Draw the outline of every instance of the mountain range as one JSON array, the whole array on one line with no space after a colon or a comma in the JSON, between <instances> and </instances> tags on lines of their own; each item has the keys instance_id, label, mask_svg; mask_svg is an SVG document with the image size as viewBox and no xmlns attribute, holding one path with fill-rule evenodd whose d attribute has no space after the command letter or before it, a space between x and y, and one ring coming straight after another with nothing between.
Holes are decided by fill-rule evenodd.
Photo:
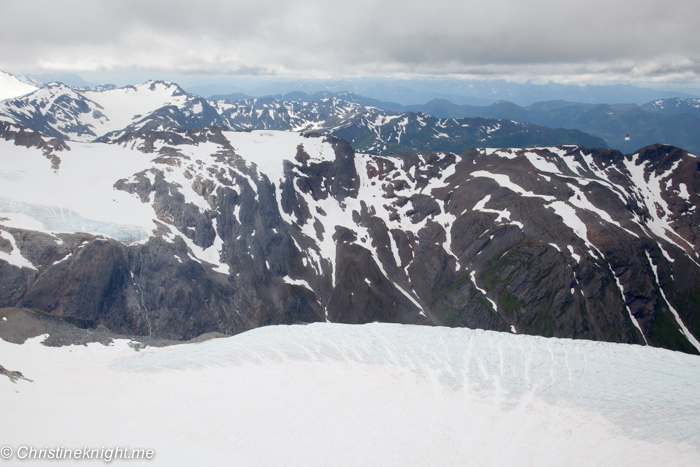
<instances>
[{"instance_id":1,"label":"mountain range","mask_svg":"<svg viewBox=\"0 0 700 467\"><path fill-rule=\"evenodd\" d=\"M655 100L640 106L633 104L585 104L576 102L560 101L538 102L525 107L506 101L499 101L487 106L459 105L443 99L437 99L421 105L405 105L368 98L351 92L319 92L313 93L293 92L284 95L274 96L275 99L308 102L319 99L335 98L396 113L416 112L444 119L474 118L503 119L533 124L544 127L574 129L602 139L604 143L599 142L597 147L609 147L623 151L631 151L639 147L661 142L682 147L694 153L700 153L700 98L674 98ZM210 96L210 99L241 102L251 99L243 94Z\"/></svg>"},{"instance_id":2,"label":"mountain range","mask_svg":"<svg viewBox=\"0 0 700 467\"><path fill-rule=\"evenodd\" d=\"M429 114L441 118L453 118L476 117L499 119L507 119L549 127L575 129L603 139L608 147L630 152L639 147L661 142L681 147L700 155L700 99L678 98L652 101L640 106L629 104L586 104L562 101L539 102L526 107L522 107L507 101L500 101L485 107L467 106L459 106L443 100L435 100L424 105L404 107L404 111L414 111Z\"/></svg>"},{"instance_id":3,"label":"mountain range","mask_svg":"<svg viewBox=\"0 0 700 467\"><path fill-rule=\"evenodd\" d=\"M402 79L359 78L351 79L306 80L302 79L290 81L278 80L263 83L259 80L247 83L241 82L237 85L224 83L218 84L189 83L184 87L189 92L203 96L224 95L235 93L244 93L257 97L286 94L290 92L300 91L308 93L325 92L331 93L350 92L383 101L393 102L407 106L426 102L436 99L443 99L461 105L485 106L500 100L507 100L522 106L530 105L536 102L558 100L596 104L627 102L641 105L652 100L675 98L698 98L697 94L666 90L657 90L629 85L572 85L549 82L542 84L531 82L521 83L499 79L466 80L462 79Z\"/></svg>"},{"instance_id":4,"label":"mountain range","mask_svg":"<svg viewBox=\"0 0 700 467\"><path fill-rule=\"evenodd\" d=\"M149 82L142 85L96 91L51 84L0 105L0 307L30 308L87 327L104 326L117 333L183 340L209 332L235 334L264 325L317 322L366 323L375 321L488 329L508 332L652 345L692 353L700 352L700 217L700 167L696 158L681 148L658 144L628 152L570 144L511 149L438 146L459 136L487 146L549 130L546 138L567 134L505 120L443 119L418 113L393 113L331 97L306 102L259 99L231 103L192 96L170 82Z\"/></svg>"},{"instance_id":5,"label":"mountain range","mask_svg":"<svg viewBox=\"0 0 700 467\"><path fill-rule=\"evenodd\" d=\"M185 92L176 84L165 82L148 82L142 85L94 90L76 89L57 83L48 84L29 94L0 102L0 119L40 131L44 134L58 138L81 141L113 141L133 131L188 129L217 126L240 130L262 129L304 131L321 131L348 139L355 149L374 154L389 154L405 150L425 149L459 151L472 147L489 147L570 144L579 144L591 147L605 147L604 141L576 130L552 129L529 124L478 118L441 119L413 112L398 113L343 100L337 97L321 98L310 102L278 100L274 98L248 99L231 103L225 100L211 101Z\"/></svg>"},{"instance_id":6,"label":"mountain range","mask_svg":"<svg viewBox=\"0 0 700 467\"><path fill-rule=\"evenodd\" d=\"M587 104L564 101L538 102L525 108L504 100L485 106L458 105L446 100L434 100L422 105L404 105L370 98L351 92L295 92L261 98L252 98L243 94L213 95L206 99L189 94L177 85L166 82L149 82L143 85L119 88L109 85L92 88L73 88L53 83L37 91L26 83L39 84L35 81L18 82L24 92L29 88L37 92L6 102L0 112L0 119L36 128L56 137L86 140L90 138L110 137L109 132L163 127L176 128L192 128L216 125L237 129L319 130L348 139L355 149L375 154L389 154L406 150L439 150L460 151L470 147L518 147L534 145L578 144L589 147L611 147L628 153L638 147L659 143L674 145L700 154L700 99L690 98L657 99L640 106L632 104ZM140 116L131 121L114 118L120 95L128 95L127 102L148 102L147 107L137 106L129 116ZM42 113L60 113L64 121L51 124L42 121ZM135 98L139 89L152 88L148 94L156 100ZM9 92L11 75L3 74ZM475 118L503 121L484 121Z\"/></svg>"}]
</instances>

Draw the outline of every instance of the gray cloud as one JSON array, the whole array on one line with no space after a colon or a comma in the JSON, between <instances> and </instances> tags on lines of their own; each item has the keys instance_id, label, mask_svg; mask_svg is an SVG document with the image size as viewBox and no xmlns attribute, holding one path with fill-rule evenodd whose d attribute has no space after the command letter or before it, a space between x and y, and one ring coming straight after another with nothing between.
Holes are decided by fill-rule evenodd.
<instances>
[{"instance_id":1,"label":"gray cloud","mask_svg":"<svg viewBox=\"0 0 700 467\"><path fill-rule=\"evenodd\" d=\"M502 0L484 1L424 0L335 2L315 0L204 1L196 3L182 0L118 1L90 0L0 1L0 16L5 20L0 31L0 69L36 72L59 70L156 70L178 73L243 74L267 74L297 76L408 75L481 75L555 77L562 80L585 79L698 80L700 70L700 3L694 0L588 0L571 3L558 0Z\"/></svg>"}]
</instances>

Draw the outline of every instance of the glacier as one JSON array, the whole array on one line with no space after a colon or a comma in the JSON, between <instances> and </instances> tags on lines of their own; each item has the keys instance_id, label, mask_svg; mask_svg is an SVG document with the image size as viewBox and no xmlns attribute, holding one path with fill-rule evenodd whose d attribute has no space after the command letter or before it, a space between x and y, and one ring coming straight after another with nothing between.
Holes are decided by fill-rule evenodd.
<instances>
[{"instance_id":1,"label":"glacier","mask_svg":"<svg viewBox=\"0 0 700 467\"><path fill-rule=\"evenodd\" d=\"M96 343L85 346L45 347L42 335L17 345L0 340L1 365L34 381L0 379L0 403L3 408L2 443L9 446L92 447L130 446L155 449L158 465L323 466L416 466L420 465L537 466L681 466L700 465L700 357L658 348L580 340L548 338L477 330L375 323L363 325L319 324L262 327L232 337L135 351L125 338L107 346Z\"/></svg>"}]
</instances>

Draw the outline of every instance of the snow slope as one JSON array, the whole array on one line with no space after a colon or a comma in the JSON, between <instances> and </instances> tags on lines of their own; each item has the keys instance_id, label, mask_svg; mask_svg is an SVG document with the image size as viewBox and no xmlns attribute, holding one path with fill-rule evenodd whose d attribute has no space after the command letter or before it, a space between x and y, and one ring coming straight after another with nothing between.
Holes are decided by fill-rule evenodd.
<instances>
[{"instance_id":1,"label":"snow slope","mask_svg":"<svg viewBox=\"0 0 700 467\"><path fill-rule=\"evenodd\" d=\"M267 175L269 182L278 184L284 177L284 160L294 161L298 145L303 145L304 149L310 157L311 162L319 162L325 160L333 161L335 154L331 146L319 138L304 138L300 133L281 131L253 131L249 132L225 132L227 138L237 153L251 164L255 164L259 173Z\"/></svg>"},{"instance_id":2,"label":"snow slope","mask_svg":"<svg viewBox=\"0 0 700 467\"><path fill-rule=\"evenodd\" d=\"M133 195L114 189L113 185L118 180L150 167L153 156L111 145L83 143L71 143L71 150L60 153L61 162L59 170L53 170L51 162L36 150L14 145L10 142L0 141L0 213L6 218L5 225L14 227L47 232L83 232L106 235L127 243L145 239L154 227L152 221L155 217L153 209Z\"/></svg>"},{"instance_id":3,"label":"snow slope","mask_svg":"<svg viewBox=\"0 0 700 467\"><path fill-rule=\"evenodd\" d=\"M359 466L467 465L484 466L688 466L700 463L700 358L656 348L563 339L554 339L477 330L383 324L362 325L314 324L306 326L276 326L259 328L234 337L136 352L121 340L113 344L51 348L40 345L41 336L20 345L0 341L1 364L33 380L14 383L0 376L0 398L5 422L0 429L2 443L15 449L22 445L69 448L128 446L154 449L156 465Z\"/></svg>"},{"instance_id":4,"label":"snow slope","mask_svg":"<svg viewBox=\"0 0 700 467\"><path fill-rule=\"evenodd\" d=\"M25 95L35 91L37 87L22 81L14 76L6 72L0 71L0 101Z\"/></svg>"},{"instance_id":5,"label":"snow slope","mask_svg":"<svg viewBox=\"0 0 700 467\"><path fill-rule=\"evenodd\" d=\"M143 84L99 91L88 91L82 92L86 97L97 103L103 108L102 112L108 117L107 121L95 122L95 130L98 135L103 135L108 132L122 129L139 120L143 117L159 108L169 105L181 106L188 100L188 96L175 84L161 81L149 81Z\"/></svg>"}]
</instances>

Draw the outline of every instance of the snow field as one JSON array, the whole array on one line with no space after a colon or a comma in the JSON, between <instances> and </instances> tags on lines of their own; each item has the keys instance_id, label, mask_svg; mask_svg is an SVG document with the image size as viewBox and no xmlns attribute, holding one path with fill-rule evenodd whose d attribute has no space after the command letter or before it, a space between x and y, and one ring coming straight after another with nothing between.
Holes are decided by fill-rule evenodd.
<instances>
[{"instance_id":1,"label":"snow field","mask_svg":"<svg viewBox=\"0 0 700 467\"><path fill-rule=\"evenodd\" d=\"M279 181L284 178L284 160L288 160L296 164L295 158L298 144L303 145L304 149L311 158L309 162L331 161L335 160L335 154L331 145L323 142L323 138L305 138L299 133L280 131L266 131L238 132L226 132L225 134L238 155L257 166L258 173L267 175L270 182L279 185Z\"/></svg>"},{"instance_id":2,"label":"snow field","mask_svg":"<svg viewBox=\"0 0 700 467\"><path fill-rule=\"evenodd\" d=\"M158 465L222 464L256 466L357 466L477 465L481 466L698 465L700 458L699 358L662 349L471 330L383 324L356 326L322 323L305 326L263 327L234 337L136 352L121 340L109 347L98 345L46 348L35 338L21 346L0 341L4 367L20 371L35 382L0 380L0 398L7 421L0 431L5 445L100 446L126 445L154 448Z\"/></svg>"},{"instance_id":3,"label":"snow field","mask_svg":"<svg viewBox=\"0 0 700 467\"><path fill-rule=\"evenodd\" d=\"M152 166L151 160L154 156L116 146L101 144L71 143L71 150L58 153L61 160L60 168L55 172L51 167L51 162L44 157L39 150L15 146L10 142L0 140L0 214L10 219L9 226L49 232L85 232L110 236L126 243L145 239L154 227L155 215L150 205L141 202L139 198L113 188L114 183L121 178L129 178L134 174Z\"/></svg>"}]
</instances>

